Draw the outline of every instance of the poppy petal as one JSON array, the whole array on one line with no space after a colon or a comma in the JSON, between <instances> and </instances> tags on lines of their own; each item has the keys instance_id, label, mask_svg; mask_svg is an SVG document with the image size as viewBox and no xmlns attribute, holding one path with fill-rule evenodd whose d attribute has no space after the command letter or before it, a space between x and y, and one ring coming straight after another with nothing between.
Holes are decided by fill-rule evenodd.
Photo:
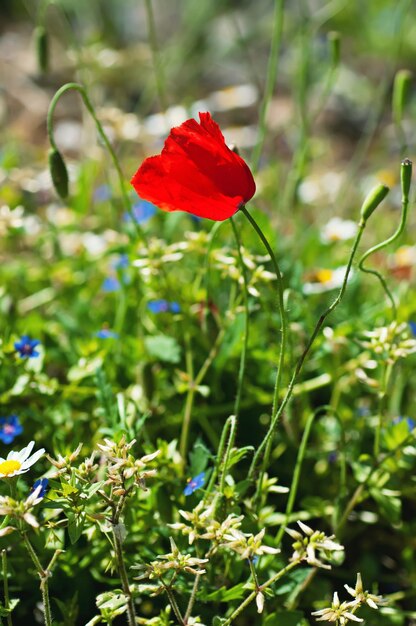
<instances>
[{"instance_id":1,"label":"poppy petal","mask_svg":"<svg viewBox=\"0 0 416 626\"><path fill-rule=\"evenodd\" d=\"M227 147L220 128L208 113L199 113L200 123L193 119L188 120L178 127L172 129L160 155L147 158L130 181L140 197L152 202L164 210L171 211L182 210L197 216L219 221L229 218L255 194L255 183L250 170L242 158Z\"/></svg>"}]
</instances>

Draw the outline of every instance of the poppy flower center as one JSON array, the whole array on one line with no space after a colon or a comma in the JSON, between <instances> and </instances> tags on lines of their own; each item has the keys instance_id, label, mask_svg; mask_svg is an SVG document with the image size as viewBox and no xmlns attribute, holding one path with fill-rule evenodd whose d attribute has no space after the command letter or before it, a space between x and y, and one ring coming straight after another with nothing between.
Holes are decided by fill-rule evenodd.
<instances>
[{"instance_id":1,"label":"poppy flower center","mask_svg":"<svg viewBox=\"0 0 416 626\"><path fill-rule=\"evenodd\" d=\"M0 474L8 476L9 475L19 470L22 466L20 462L16 460L7 460L0 463Z\"/></svg>"}]
</instances>

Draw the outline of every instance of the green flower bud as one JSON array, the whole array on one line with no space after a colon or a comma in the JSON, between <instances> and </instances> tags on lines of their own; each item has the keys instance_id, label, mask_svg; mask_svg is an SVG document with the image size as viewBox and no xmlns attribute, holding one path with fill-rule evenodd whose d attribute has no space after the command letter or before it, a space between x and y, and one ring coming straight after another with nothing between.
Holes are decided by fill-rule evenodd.
<instances>
[{"instance_id":1,"label":"green flower bud","mask_svg":"<svg viewBox=\"0 0 416 626\"><path fill-rule=\"evenodd\" d=\"M45 73L48 71L49 63L49 42L47 32L43 26L37 26L34 32L34 39L36 55L39 70L41 73Z\"/></svg>"},{"instance_id":2,"label":"green flower bud","mask_svg":"<svg viewBox=\"0 0 416 626\"><path fill-rule=\"evenodd\" d=\"M412 175L412 162L407 158L402 161L401 166L401 184L402 194L403 198L407 199L409 195L410 188Z\"/></svg>"},{"instance_id":3,"label":"green flower bud","mask_svg":"<svg viewBox=\"0 0 416 626\"><path fill-rule=\"evenodd\" d=\"M384 199L387 195L390 189L386 186L381 184L376 187L368 194L363 203L361 209L361 216L362 220L366 221L372 214L379 205Z\"/></svg>"},{"instance_id":4,"label":"green flower bud","mask_svg":"<svg viewBox=\"0 0 416 626\"><path fill-rule=\"evenodd\" d=\"M154 395L155 387L155 381L153 369L153 363L145 363L142 370L142 380L143 388L147 401L151 403Z\"/></svg>"},{"instance_id":5,"label":"green flower bud","mask_svg":"<svg viewBox=\"0 0 416 626\"><path fill-rule=\"evenodd\" d=\"M396 124L400 124L402 120L403 114L409 91L412 75L409 70L399 70L396 74L393 88L392 105L393 119Z\"/></svg>"},{"instance_id":6,"label":"green flower bud","mask_svg":"<svg viewBox=\"0 0 416 626\"><path fill-rule=\"evenodd\" d=\"M49 152L49 167L54 188L61 199L65 199L68 195L68 172L63 158L60 152L53 148Z\"/></svg>"},{"instance_id":7,"label":"green flower bud","mask_svg":"<svg viewBox=\"0 0 416 626\"><path fill-rule=\"evenodd\" d=\"M340 33L337 31L332 31L327 34L330 49L332 64L335 68L338 66L340 59L340 48L341 42Z\"/></svg>"}]
</instances>

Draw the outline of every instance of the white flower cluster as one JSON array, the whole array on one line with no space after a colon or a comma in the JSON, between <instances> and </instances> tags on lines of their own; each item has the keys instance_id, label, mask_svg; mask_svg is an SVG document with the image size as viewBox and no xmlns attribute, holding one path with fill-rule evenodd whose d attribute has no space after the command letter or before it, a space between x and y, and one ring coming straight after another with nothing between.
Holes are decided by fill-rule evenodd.
<instances>
[{"instance_id":1,"label":"white flower cluster","mask_svg":"<svg viewBox=\"0 0 416 626\"><path fill-rule=\"evenodd\" d=\"M386 603L384 599L380 596L376 595L364 590L360 572L357 576L355 588L351 588L349 585L344 585L346 590L353 598L353 600L340 602L337 591L333 595L332 606L312 612L318 621L323 621L336 622L336 625L343 626L350 621L359 622L363 622L363 619L356 616L355 613L361 606L366 605L374 610Z\"/></svg>"},{"instance_id":2,"label":"white flower cluster","mask_svg":"<svg viewBox=\"0 0 416 626\"><path fill-rule=\"evenodd\" d=\"M328 564L324 563L321 559L328 560L333 552L338 552L344 550L343 546L334 541L335 536L326 536L323 532L314 530L299 520L297 523L304 534L299 531L287 528L286 531L295 541L292 545L294 551L290 561L304 561L313 566L328 569L332 567Z\"/></svg>"}]
</instances>

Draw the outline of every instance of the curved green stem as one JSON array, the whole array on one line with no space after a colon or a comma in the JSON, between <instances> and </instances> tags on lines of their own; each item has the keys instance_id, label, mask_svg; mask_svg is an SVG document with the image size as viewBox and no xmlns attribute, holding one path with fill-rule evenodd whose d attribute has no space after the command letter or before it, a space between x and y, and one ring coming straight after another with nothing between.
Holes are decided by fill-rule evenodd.
<instances>
[{"instance_id":1,"label":"curved green stem","mask_svg":"<svg viewBox=\"0 0 416 626\"><path fill-rule=\"evenodd\" d=\"M148 28L149 40L152 53L154 69L156 81L156 86L159 99L162 110L166 112L168 105L165 87L165 80L162 63L161 65L154 17L152 4L152 0L145 0L146 15Z\"/></svg>"},{"instance_id":2,"label":"curved green stem","mask_svg":"<svg viewBox=\"0 0 416 626\"><path fill-rule=\"evenodd\" d=\"M216 457L216 461L213 472L212 472L209 483L206 490L205 500L209 494L210 494L214 486L219 470L222 459L227 437L229 432L232 428L233 424L233 416L229 416L226 421L223 428L217 453ZM231 440L231 434L229 440Z\"/></svg>"},{"instance_id":3,"label":"curved green stem","mask_svg":"<svg viewBox=\"0 0 416 626\"><path fill-rule=\"evenodd\" d=\"M282 35L284 16L284 0L275 0L274 6L273 29L270 51L267 69L266 81L263 98L260 109L258 137L256 145L254 150L251 164L253 172L257 171L267 130L267 124L266 122L269 105L273 95L278 70L279 50Z\"/></svg>"},{"instance_id":4,"label":"curved green stem","mask_svg":"<svg viewBox=\"0 0 416 626\"><path fill-rule=\"evenodd\" d=\"M391 304L393 317L394 321L397 317L397 309L395 301L391 292L383 276L377 270L366 268L364 267L364 263L369 256L383 249L397 240L399 236L403 233L406 224L409 202L409 196L407 191L402 194L402 208L401 219L398 227L394 233L388 238L366 251L359 261L358 266L361 271L375 275L380 282Z\"/></svg>"},{"instance_id":5,"label":"curved green stem","mask_svg":"<svg viewBox=\"0 0 416 626\"><path fill-rule=\"evenodd\" d=\"M133 215L130 201L127 192L124 178L119 161L99 119L98 119L93 106L86 90L84 86L78 83L71 82L64 85L56 92L51 101L47 116L47 131L50 144L53 149L58 150L54 137L53 122L53 117L55 109L61 97L68 91L72 90L78 92L81 96L86 108L94 121L99 135L110 155L118 176L120 189L124 205L130 216L138 234L144 239L144 234L142 230Z\"/></svg>"},{"instance_id":6,"label":"curved green stem","mask_svg":"<svg viewBox=\"0 0 416 626\"><path fill-rule=\"evenodd\" d=\"M231 216L231 223L236 243L238 257L243 280L243 292L244 314L243 346L241 353L240 364L238 378L238 384L234 408L234 415L238 418L240 409L242 390L246 365L248 340L249 334L249 317L248 294L248 286L247 273L242 254L240 237L233 218Z\"/></svg>"},{"instance_id":7,"label":"curved green stem","mask_svg":"<svg viewBox=\"0 0 416 626\"><path fill-rule=\"evenodd\" d=\"M309 417L306 423L298 453L294 471L285 513L285 521L281 526L276 536L275 547L279 547L287 525L288 525L297 493L302 466L311 429L314 419L318 416L320 412L325 411L327 407L320 407L317 411L313 412Z\"/></svg>"},{"instance_id":8,"label":"curved green stem","mask_svg":"<svg viewBox=\"0 0 416 626\"><path fill-rule=\"evenodd\" d=\"M281 415L292 395L295 384L302 369L305 360L325 320L338 305L341 301L345 292L353 261L366 224L365 220L361 220L359 224L359 228L354 242L341 288L337 296L331 304L320 317L311 335L307 344L296 365L284 397L279 407L274 415L272 415L271 423L268 431L254 456L248 475L249 479L253 479L257 464L262 454L264 453L263 468L267 467L275 429Z\"/></svg>"},{"instance_id":9,"label":"curved green stem","mask_svg":"<svg viewBox=\"0 0 416 626\"><path fill-rule=\"evenodd\" d=\"M228 465L230 454L235 442L236 429L237 423L237 418L235 415L231 415L228 419L230 423L230 432L228 441L224 457L223 465L220 482L219 491L223 495L225 485L225 481Z\"/></svg>"},{"instance_id":10,"label":"curved green stem","mask_svg":"<svg viewBox=\"0 0 416 626\"><path fill-rule=\"evenodd\" d=\"M127 614L129 626L136 626L136 617L133 598L131 592L125 563L123 554L122 541L118 523L115 524L112 524L113 543L115 552L118 572L120 576L123 592L127 598Z\"/></svg>"},{"instance_id":11,"label":"curved green stem","mask_svg":"<svg viewBox=\"0 0 416 626\"><path fill-rule=\"evenodd\" d=\"M257 223L244 206L240 209L247 218L257 233L268 253L271 259L275 272L277 281L278 301L278 305L281 322L281 342L275 384L272 411L272 419L276 412L279 396L280 386L284 360L287 338L287 330L288 326L284 303L284 290L282 274L274 253L269 243ZM261 488L262 479L259 482L259 488Z\"/></svg>"},{"instance_id":12,"label":"curved green stem","mask_svg":"<svg viewBox=\"0 0 416 626\"><path fill-rule=\"evenodd\" d=\"M40 586L42 594L45 626L52 626L52 618L50 606L48 580L51 572L48 569L44 570L34 549L26 533L24 531L22 535L24 542L40 579Z\"/></svg>"},{"instance_id":13,"label":"curved green stem","mask_svg":"<svg viewBox=\"0 0 416 626\"><path fill-rule=\"evenodd\" d=\"M185 336L186 350L185 356L186 362L186 371L188 378L188 390L185 403L180 442L180 452L183 464L185 466L191 420L196 387L194 377L194 373L193 358L190 338L188 332Z\"/></svg>"},{"instance_id":14,"label":"curved green stem","mask_svg":"<svg viewBox=\"0 0 416 626\"><path fill-rule=\"evenodd\" d=\"M257 223L244 205L240 210L242 211L255 230L267 251L272 262L276 276L277 281L278 303L279 314L281 319L281 344L275 382L273 401L272 414L274 414L278 402L283 365L287 339L287 332L288 326L286 313L284 303L284 290L282 274L275 255L268 241Z\"/></svg>"}]
</instances>

